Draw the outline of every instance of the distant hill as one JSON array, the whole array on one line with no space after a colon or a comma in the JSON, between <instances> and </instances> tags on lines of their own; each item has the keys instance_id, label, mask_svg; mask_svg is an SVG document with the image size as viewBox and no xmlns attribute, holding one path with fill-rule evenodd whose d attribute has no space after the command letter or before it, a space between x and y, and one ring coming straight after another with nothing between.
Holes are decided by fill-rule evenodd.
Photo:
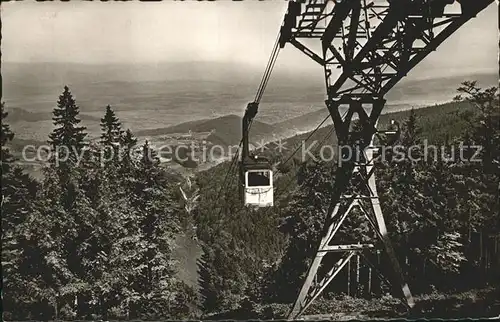
<instances>
[{"instance_id":1,"label":"distant hill","mask_svg":"<svg viewBox=\"0 0 500 322\"><path fill-rule=\"evenodd\" d=\"M493 71L489 72L483 72L471 73L460 75L447 75L428 77L414 77L410 74L404 78L393 88L387 93L386 98L389 105L409 104L420 107L432 105L436 103L444 103L450 100L457 94L456 90L464 80L476 80L481 88L486 88L492 86L498 86L498 72Z\"/></svg>"},{"instance_id":2,"label":"distant hill","mask_svg":"<svg viewBox=\"0 0 500 322\"><path fill-rule=\"evenodd\" d=\"M194 130L199 126L203 127L203 125L211 121L210 119L200 119L202 120L197 120L183 123L172 126L161 128L142 130L136 131L135 134L139 136L155 136L168 134L179 133L186 133L190 131L197 132L203 132Z\"/></svg>"},{"instance_id":3,"label":"distant hill","mask_svg":"<svg viewBox=\"0 0 500 322\"><path fill-rule=\"evenodd\" d=\"M215 131L207 137L207 140L214 144L225 145L234 145L239 143L241 139L241 128L242 118L236 115L228 115L212 119L205 119L182 123L171 127L161 128L139 131L135 132L137 136L156 136L175 133L202 132L206 132ZM250 141L266 140L282 133L282 128L276 125L272 125L258 121L254 121L251 128L250 135Z\"/></svg>"},{"instance_id":4,"label":"distant hill","mask_svg":"<svg viewBox=\"0 0 500 322\"><path fill-rule=\"evenodd\" d=\"M8 119L10 123L14 123L22 121L29 122L37 122L41 121L52 120L52 113L46 112L33 112L20 108L9 108L8 113ZM100 118L84 114L80 114L79 117L81 120L90 121L95 121L100 122Z\"/></svg>"},{"instance_id":5,"label":"distant hill","mask_svg":"<svg viewBox=\"0 0 500 322\"><path fill-rule=\"evenodd\" d=\"M386 94L387 102L382 114L392 113L411 109L428 107L432 108L438 104L442 107L446 105L457 93L457 89L464 80L476 80L481 88L486 88L492 86L498 86L498 75L491 73L474 73L476 74L444 77L421 78L419 79L405 78ZM327 108L323 108L318 110L311 112L280 122L273 124L288 131L286 136L292 136L298 133L311 131L329 115ZM332 123L331 117L324 123L324 127Z\"/></svg>"},{"instance_id":6,"label":"distant hill","mask_svg":"<svg viewBox=\"0 0 500 322\"><path fill-rule=\"evenodd\" d=\"M441 142L447 137L453 138L461 135L466 125L462 119L457 114L471 108L469 104L465 102L449 102L442 104L437 104L422 108L414 109L416 115L420 120L420 124L423 133L427 133L427 138L431 142ZM326 144L336 144L336 137L331 120L328 125L320 129L313 134L312 130L307 132L298 134L288 138L282 142L290 152L293 148L301 145L312 134L306 143L306 148L316 141L315 146L319 146L320 141ZM404 110L402 111L385 113L379 118L378 128L382 130L388 126L391 120L395 120L401 124L410 116L410 110ZM327 111L322 111L314 112L323 119L327 115ZM268 144L269 150L273 150L277 142L272 142Z\"/></svg>"},{"instance_id":7,"label":"distant hill","mask_svg":"<svg viewBox=\"0 0 500 322\"><path fill-rule=\"evenodd\" d=\"M44 140L52 129L51 112L65 84L69 86L80 108L82 120L91 136L99 136L99 119L103 116L105 105L111 105L126 128L153 136L157 130L180 124L217 130L210 139L216 144L238 143L241 136L239 120L231 121L235 124L227 130L216 124L203 124L216 116L229 115L242 115L246 104L253 99L264 69L227 63L189 62L142 65L89 65L58 63L2 63L3 99L10 114L8 119L19 138ZM260 126L257 122L266 123L261 130L251 130L251 140L272 139L272 135L289 137L315 128L328 114L324 108L325 90L321 70L308 72L279 68L273 74L262 100L254 126ZM418 78L419 74L410 74L387 94L387 112L395 111L391 107L401 108L420 107L448 101L456 94L456 89L463 80L477 80L481 88L498 84L498 72L484 72L480 73L426 78ZM194 119L198 121L182 123Z\"/></svg>"},{"instance_id":8,"label":"distant hill","mask_svg":"<svg viewBox=\"0 0 500 322\"><path fill-rule=\"evenodd\" d=\"M327 118L322 127L329 127L318 132L311 138L319 140L329 132L332 121L329 116L328 111L324 108L307 114L280 122L270 124L258 121L254 121L250 132L250 142L256 142L262 140L267 142L272 141L273 137L278 138L288 138L285 140L295 143L296 139L303 139L326 118ZM214 131L214 133L208 136L207 140L214 144L223 145L233 145L238 144L241 138L241 117L234 115L228 115L222 117L211 119L205 119L182 123L174 126L140 131L136 133L139 136L155 136L178 133L199 132L207 132ZM390 119L402 120L408 116L408 112L412 107L408 105L387 105L383 112L379 122L379 126L386 126ZM464 104L459 104L452 102L423 107L415 106L416 114L428 117L435 114L439 114L455 112Z\"/></svg>"},{"instance_id":9,"label":"distant hill","mask_svg":"<svg viewBox=\"0 0 500 322\"><path fill-rule=\"evenodd\" d=\"M295 133L290 135L298 134L296 133L299 132L309 131L323 121L328 114L328 111L325 107L316 111L312 112L296 117L280 122L273 124L281 128L286 129L289 131L294 131ZM331 123L331 119L330 121L327 120L324 124L325 126Z\"/></svg>"},{"instance_id":10,"label":"distant hill","mask_svg":"<svg viewBox=\"0 0 500 322\"><path fill-rule=\"evenodd\" d=\"M332 120L327 109L323 107L322 109L280 122L272 124L279 128L283 129L284 136L289 137L305 132L308 132L315 128L322 122L327 118L327 120L323 123L322 127L327 126L332 124ZM395 105L386 104L382 113L383 114L393 113L405 110L410 110L413 106L405 104Z\"/></svg>"}]
</instances>

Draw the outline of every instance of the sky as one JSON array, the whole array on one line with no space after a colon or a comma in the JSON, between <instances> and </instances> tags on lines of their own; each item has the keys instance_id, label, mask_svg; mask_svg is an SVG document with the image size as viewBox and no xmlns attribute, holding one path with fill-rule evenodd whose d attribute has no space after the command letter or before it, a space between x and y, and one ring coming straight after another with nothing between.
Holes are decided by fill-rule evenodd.
<instances>
[{"instance_id":1,"label":"sky","mask_svg":"<svg viewBox=\"0 0 500 322\"><path fill-rule=\"evenodd\" d=\"M240 2L221 0L212 2L204 1L166 1L154 3L133 2L86 2L80 1L41 3L26 0L18 2L2 2L1 7L2 29L2 61L7 62L71 62L95 64L124 63L153 63L185 61L210 61L243 63L263 69L267 62L286 9L287 1L274 0L264 1L249 0ZM498 68L498 6L494 3L446 41L439 49L427 58L424 65L435 73L446 70L451 72L493 70ZM280 55L277 63L283 68L307 69L317 65L289 44Z\"/></svg>"}]
</instances>

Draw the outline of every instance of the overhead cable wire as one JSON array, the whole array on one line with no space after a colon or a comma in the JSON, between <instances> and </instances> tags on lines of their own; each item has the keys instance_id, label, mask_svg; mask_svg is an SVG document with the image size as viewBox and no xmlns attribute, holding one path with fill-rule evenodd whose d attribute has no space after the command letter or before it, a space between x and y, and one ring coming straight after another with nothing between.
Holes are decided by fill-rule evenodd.
<instances>
[{"instance_id":1,"label":"overhead cable wire","mask_svg":"<svg viewBox=\"0 0 500 322\"><path fill-rule=\"evenodd\" d=\"M281 34L279 32L272 50L272 51L262 78L255 97L254 102L259 103L261 99L266 87L279 52L279 39Z\"/></svg>"},{"instance_id":2,"label":"overhead cable wire","mask_svg":"<svg viewBox=\"0 0 500 322\"><path fill-rule=\"evenodd\" d=\"M329 117L331 115L327 115L327 116L316 128L304 141L292 155L291 157L290 157L283 163L281 164L285 165L302 146L309 140L312 136L321 126ZM335 129L333 125L330 130L324 137L318 146L315 152L317 152L328 138L332 135ZM284 189L278 193L275 199L275 201L279 198L286 189ZM342 117L342 119L346 116L348 111L345 111L341 117ZM286 187L288 187L292 180L289 180L285 186ZM276 173L276 174L280 172L279 169Z\"/></svg>"},{"instance_id":3,"label":"overhead cable wire","mask_svg":"<svg viewBox=\"0 0 500 322\"><path fill-rule=\"evenodd\" d=\"M218 203L219 199L220 199L221 193L225 186L225 184L229 175L232 171L232 169L238 157L240 148L242 144L242 140L240 140L240 142L238 146L238 149L236 153L233 157L229 168L226 172L226 174L222 184L218 192L217 196L215 200L215 203Z\"/></svg>"},{"instance_id":4,"label":"overhead cable wire","mask_svg":"<svg viewBox=\"0 0 500 322\"><path fill-rule=\"evenodd\" d=\"M328 119L330 115L326 115L328 116L312 131L304 141L299 148L309 140L314 134L316 132L320 129L321 125ZM333 134L334 129L333 125L332 127L325 137L323 138L318 147L316 150L316 152L329 137ZM275 202L280 198L284 191L286 191L286 188L280 191L280 193L277 193L276 197L274 198ZM293 181L293 177L283 186L288 187L291 182ZM243 207L234 215L237 215L243 211L248 208ZM292 158L290 156L286 161L281 164L284 165ZM342 118L347 114L347 110L343 115ZM273 208L269 208L268 212L269 211L272 211ZM298 149L292 154L293 156L298 150ZM280 172L281 171L277 170L276 174ZM221 209L222 211L222 206ZM220 216L220 211L219 214Z\"/></svg>"}]
</instances>

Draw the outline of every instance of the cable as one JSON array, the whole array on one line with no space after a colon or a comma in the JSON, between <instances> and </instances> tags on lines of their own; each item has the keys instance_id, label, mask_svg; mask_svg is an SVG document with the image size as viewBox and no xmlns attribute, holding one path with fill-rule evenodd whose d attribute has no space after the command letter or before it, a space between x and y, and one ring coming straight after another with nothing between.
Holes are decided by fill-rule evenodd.
<instances>
[{"instance_id":1,"label":"cable","mask_svg":"<svg viewBox=\"0 0 500 322\"><path fill-rule=\"evenodd\" d=\"M314 133L318 131L322 124L328 119L330 115L327 115L325 119L311 132L298 149L296 149L292 155L293 157L300 147L308 141L314 134ZM219 220L218 224L216 227L217 230L222 228L223 221L220 216L224 207L222 204L217 217ZM333 134L334 128L332 125L332 128L322 140L315 152L319 149L326 140L329 137ZM286 187L279 193L277 193L274 199L275 202L280 198L284 191L286 191ZM237 215L247 209L246 207L243 207L238 211L233 215ZM288 187L293 179L293 177L283 186ZM284 165L292 158L289 157L286 161L281 164ZM344 118L348 111L345 111L341 118ZM269 207L268 212L273 211L273 207ZM277 170L275 174L279 173L281 171ZM225 197L225 201L227 198L227 192Z\"/></svg>"},{"instance_id":2,"label":"cable","mask_svg":"<svg viewBox=\"0 0 500 322\"><path fill-rule=\"evenodd\" d=\"M226 173L226 176L224 181L220 188L219 193L217 197L215 202L213 202L217 205L218 203L219 205L220 193L224 187L226 190L224 196L224 202L222 203L217 216L216 219L218 218L219 222L219 225L217 225L217 229L219 229L222 222L221 214L225 204L226 204L227 198L227 189L230 185L228 184L226 187L225 183L228 176L232 171L233 163L239 153L239 148L238 151L233 159L233 161L230 166L230 167ZM231 181L231 184L234 180L234 175Z\"/></svg>"},{"instance_id":3,"label":"cable","mask_svg":"<svg viewBox=\"0 0 500 322\"><path fill-rule=\"evenodd\" d=\"M269 60L267 65L262 79L256 94L255 101L257 103L259 103L261 99L268 82L279 52L279 48L278 44L279 44L280 33L279 32ZM226 173L226 175L222 185L217 195L215 203L217 203L220 199L221 193L225 186L228 177L235 163L235 161L239 154L243 140L241 140L236 154L232 161L230 167ZM253 120L251 120L248 127L248 132L249 132L253 123Z\"/></svg>"},{"instance_id":4,"label":"cable","mask_svg":"<svg viewBox=\"0 0 500 322\"><path fill-rule=\"evenodd\" d=\"M257 101L257 99L265 81L268 69L269 69L274 55L276 45L276 41L274 46L272 50L262 78L257 91L254 101Z\"/></svg>"},{"instance_id":5,"label":"cable","mask_svg":"<svg viewBox=\"0 0 500 322\"><path fill-rule=\"evenodd\" d=\"M312 136L328 118L331 115L327 115L327 116L323 122L318 125L314 131L305 139L303 143L292 155L292 157L297 152L299 148L301 148L304 143L312 137ZM322 140L318 146L315 151L316 152L320 149L324 142L332 135L335 129L332 125L332 127L329 132ZM280 197L285 189L279 193L276 194L275 201ZM348 111L345 111L341 117L342 117L342 119L346 116ZM292 158L290 157L282 164L284 165ZM289 180L285 186L288 187L292 180ZM276 172L277 175L280 172L279 169Z\"/></svg>"},{"instance_id":6,"label":"cable","mask_svg":"<svg viewBox=\"0 0 500 322\"><path fill-rule=\"evenodd\" d=\"M313 136L315 132L317 132L323 123L328 119L330 115L326 115L328 116L313 130L299 147L298 149L296 149L292 155L293 158L293 156L298 150L304 144ZM318 147L317 147L315 153L320 148L326 140L327 139L333 134L334 129L333 125L332 127L325 137L323 138ZM274 202L275 202L280 198L284 191L286 191L286 188L283 188L280 192L275 195ZM288 187L291 182L292 182L293 178L287 181L287 183L282 186L287 187ZM284 165L292 158L290 156L286 161L281 164ZM236 214L236 215L240 213L247 208L243 208L241 209ZM347 110L342 116L342 119L347 114ZM277 170L274 174L278 174L281 170ZM273 209L272 207L267 211L271 212Z\"/></svg>"},{"instance_id":7,"label":"cable","mask_svg":"<svg viewBox=\"0 0 500 322\"><path fill-rule=\"evenodd\" d=\"M238 158L240 149L242 144L243 140L240 140L240 142L238 146L238 149L235 155L232 160L229 168L227 172L226 173L224 180L221 186L217 195L215 203L217 203L218 202L222 191L225 186L225 184L230 173L235 163L235 160Z\"/></svg>"},{"instance_id":8,"label":"cable","mask_svg":"<svg viewBox=\"0 0 500 322\"><path fill-rule=\"evenodd\" d=\"M264 92L266 88L269 81L270 77L278 56L280 48L279 44L279 40L281 36L281 29L277 36L269 59L267 64L262 78L257 91L254 102L258 104L262 98ZM239 144L237 153L236 153L226 174L221 187L220 188L215 201L216 205L220 201L221 193L223 189L229 187L226 185L227 179L232 170L236 160L238 157L243 141L243 138ZM253 123L253 120L250 120L248 127L247 132L250 132L251 127ZM220 207L219 218L223 207ZM227 192L225 196L227 200Z\"/></svg>"},{"instance_id":9,"label":"cable","mask_svg":"<svg viewBox=\"0 0 500 322\"><path fill-rule=\"evenodd\" d=\"M325 137L322 140L316 149L315 152L317 152L321 147L328 137L330 137L333 133L335 129L333 126L332 127ZM276 194L275 200L276 202L286 189L282 189L282 191L276 193ZM292 180L289 180L286 185L283 186L288 187ZM296 153L295 151L294 155ZM278 170L277 173L279 172ZM306 140L307 142L307 139ZM305 144L305 141L304 142Z\"/></svg>"},{"instance_id":10,"label":"cable","mask_svg":"<svg viewBox=\"0 0 500 322\"><path fill-rule=\"evenodd\" d=\"M269 70L270 70L276 55L276 47L277 41L274 46L263 74L261 81L257 90L256 95L254 101L258 102L262 92L263 92L264 85L269 75Z\"/></svg>"},{"instance_id":11,"label":"cable","mask_svg":"<svg viewBox=\"0 0 500 322\"><path fill-rule=\"evenodd\" d=\"M328 119L329 115L309 134L309 135L304 141L300 147L299 148L309 140L312 136L321 126L324 122ZM333 125L331 129L327 134L322 140L317 148L315 152L319 149L329 136L330 137L333 133L334 129ZM277 193L274 199L275 203L287 189L285 188L284 189L279 192L281 193ZM287 188L292 181L293 177L283 186ZM238 211L235 215L239 214L247 208L243 207ZM292 158L290 157L283 163L282 164L284 165ZM273 206L268 209L268 212L271 212L273 210ZM218 218L220 218L220 215L222 211L222 206L219 212ZM219 222L219 226L217 228L221 228L220 225L223 222ZM342 117L343 117L347 114L347 110L343 115ZM298 150L297 150L291 155L293 156ZM280 172L281 171L277 170L276 174Z\"/></svg>"},{"instance_id":12,"label":"cable","mask_svg":"<svg viewBox=\"0 0 500 322\"><path fill-rule=\"evenodd\" d=\"M279 52L279 39L281 35L281 33L279 32L272 50L270 57L266 66L265 71L262 78L256 94L254 102L259 103L265 90L265 88L269 79L276 60Z\"/></svg>"},{"instance_id":13,"label":"cable","mask_svg":"<svg viewBox=\"0 0 500 322\"><path fill-rule=\"evenodd\" d=\"M216 204L220 201L221 193L224 188L227 188L226 183L227 179L232 171L232 170L235 165L240 153L243 141L243 139L241 139L238 146L238 149L233 157L229 168L226 173L225 177L217 195L214 203ZM251 126L253 122L254 121L250 121L249 128L249 130Z\"/></svg>"},{"instance_id":14,"label":"cable","mask_svg":"<svg viewBox=\"0 0 500 322\"><path fill-rule=\"evenodd\" d=\"M259 97L257 102L260 102L261 99L263 94L264 94L265 89L267 86L269 80L270 80L272 69L273 69L278 57L279 50L277 50L271 66L270 69L269 73Z\"/></svg>"},{"instance_id":15,"label":"cable","mask_svg":"<svg viewBox=\"0 0 500 322\"><path fill-rule=\"evenodd\" d=\"M278 42L276 42L275 47L274 47L270 62L270 65L264 78L263 79L263 83L261 88L256 98L256 102L259 103L262 97L267 86L269 80L271 76L272 71L277 60L278 55L279 53L279 49Z\"/></svg>"},{"instance_id":16,"label":"cable","mask_svg":"<svg viewBox=\"0 0 500 322\"><path fill-rule=\"evenodd\" d=\"M327 115L323 121L316 127L304 141L304 143L309 140L312 136L323 124L328 119L330 115ZM298 151L302 146L301 144L288 158L285 162L282 163L283 165L287 163ZM276 173L276 174L280 172L279 169Z\"/></svg>"}]
</instances>

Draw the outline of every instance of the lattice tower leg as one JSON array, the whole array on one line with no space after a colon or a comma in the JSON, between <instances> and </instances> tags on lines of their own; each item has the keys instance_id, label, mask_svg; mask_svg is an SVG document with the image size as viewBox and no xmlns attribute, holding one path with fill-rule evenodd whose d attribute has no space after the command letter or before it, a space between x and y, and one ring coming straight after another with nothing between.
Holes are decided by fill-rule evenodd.
<instances>
[{"instance_id":1,"label":"lattice tower leg","mask_svg":"<svg viewBox=\"0 0 500 322\"><path fill-rule=\"evenodd\" d=\"M340 146L348 146L349 150L344 149L341 153L343 162L339 163L336 175L334 188L321 239L315 256L309 267L304 283L289 315L288 319L294 319L301 315L325 289L354 255L375 247L374 243L335 244L334 238L346 218L356 208L362 212L373 228L379 241L381 241L390 261L395 276L389 280L396 281L408 306L412 307L414 302L391 243L389 239L377 192L374 168L374 139L376 132L376 125L385 101L376 97L356 99L352 98L327 101L327 105L332 116L338 140ZM331 265L330 269L323 267L325 256L333 252L342 254L339 260ZM355 114L359 116L359 125L357 130L350 129L350 124ZM341 117L341 107L347 105L347 110L345 117ZM352 158L347 158L350 149ZM350 192L346 192L349 187Z\"/></svg>"}]
</instances>

